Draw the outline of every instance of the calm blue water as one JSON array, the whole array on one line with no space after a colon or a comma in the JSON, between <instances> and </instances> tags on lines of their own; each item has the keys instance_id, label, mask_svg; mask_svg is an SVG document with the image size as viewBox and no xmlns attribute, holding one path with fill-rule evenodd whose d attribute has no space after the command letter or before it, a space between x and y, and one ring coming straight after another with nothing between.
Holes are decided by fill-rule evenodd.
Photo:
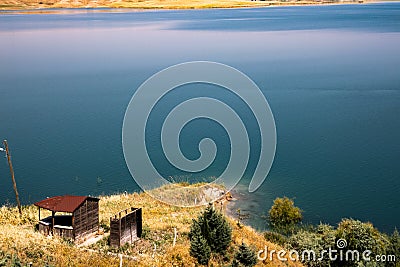
<instances>
[{"instance_id":1,"label":"calm blue water","mask_svg":"<svg viewBox=\"0 0 400 267\"><path fill-rule=\"evenodd\" d=\"M295 197L295 203L303 209L306 221L316 223L320 221L336 224L345 216L373 222L379 229L390 232L400 225L400 138L400 3L381 4L276 8L160 11L68 10L38 14L7 12L0 13L0 139L9 139L21 199L25 204L58 194L97 194L140 190L131 177L124 161L121 142L122 121L127 104L138 86L155 72L173 64L195 60L209 60L228 64L244 72L257 83L267 98L275 116L278 138L276 158L268 178L255 194L246 193L249 179L244 179L236 188L243 200L236 204L251 214L251 224L260 229L265 227L262 216L266 214L274 198L281 196ZM250 177L257 163L259 150L259 134L254 119L246 106L233 96L210 88L178 91L165 97L150 120L149 153L160 172L177 180L206 180L221 173L229 158L229 140L223 128L208 120L196 120L183 129L181 140L182 152L189 158L198 158L197 143L208 135L217 141L219 154L210 169L197 174L185 174L170 166L162 153L158 136L165 113L180 101L205 94L224 100L234 108L246 122L252 147L246 178ZM0 204L15 202L6 159L0 156Z\"/></svg>"}]
</instances>

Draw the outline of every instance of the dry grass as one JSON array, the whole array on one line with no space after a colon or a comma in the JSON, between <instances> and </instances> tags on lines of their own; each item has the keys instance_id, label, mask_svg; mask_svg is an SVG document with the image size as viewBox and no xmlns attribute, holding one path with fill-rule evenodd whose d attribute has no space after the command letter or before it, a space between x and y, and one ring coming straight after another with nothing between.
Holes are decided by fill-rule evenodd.
<instances>
[{"instance_id":1,"label":"dry grass","mask_svg":"<svg viewBox=\"0 0 400 267\"><path fill-rule=\"evenodd\" d=\"M118 259L114 257L110 257L99 253L92 253L95 255L90 255L89 252L84 253L74 246L69 245L61 239L55 238L48 238L39 233L34 231L32 225L20 226L5 224L0 224L0 253L16 256L25 264L32 262L34 266L44 266L48 265L55 266L118 266Z\"/></svg>"},{"instance_id":2,"label":"dry grass","mask_svg":"<svg viewBox=\"0 0 400 267\"><path fill-rule=\"evenodd\" d=\"M89 247L97 252L87 251L57 237L46 237L34 230L34 226L38 218L37 208L33 206L23 206L23 216L19 217L17 207L0 207L0 262L4 255L16 256L25 264L32 262L34 266L43 266L47 264L51 266L119 266L119 259L114 255L106 254L111 252L134 256L137 259L124 259L124 266L197 266L195 261L189 254L189 244L188 234L192 219L197 217L203 209L202 207L188 208L182 208L168 205L155 200L145 193L135 193L106 196L101 196L100 207L100 223L105 226L109 225L109 218L121 210L131 207L139 207L143 208L144 237L131 246L125 246L119 249L110 248L107 244L106 238ZM248 244L256 250L263 249L266 244L269 249L281 249L280 247L265 240L263 236L247 226L239 227L233 219L229 219L233 228L233 241L227 255L233 255L238 245L243 241ZM258 266L303 266L294 262L283 263L275 261L264 263L259 262ZM220 257L213 257L210 263L214 266L220 266L229 264ZM176 245L173 246L174 227L178 232ZM217 207L223 209L221 205Z\"/></svg>"},{"instance_id":3,"label":"dry grass","mask_svg":"<svg viewBox=\"0 0 400 267\"><path fill-rule=\"evenodd\" d=\"M304 5L327 4L332 4L331 0L319 1L306 0L296 1L280 1L272 0L262 1L240 0L1 0L0 6L0 10L21 9L63 8L97 8L101 7L120 8L147 9L190 9L213 8L227 8L250 7L258 7L288 5ZM348 2L355 3L349 0Z\"/></svg>"}]
</instances>

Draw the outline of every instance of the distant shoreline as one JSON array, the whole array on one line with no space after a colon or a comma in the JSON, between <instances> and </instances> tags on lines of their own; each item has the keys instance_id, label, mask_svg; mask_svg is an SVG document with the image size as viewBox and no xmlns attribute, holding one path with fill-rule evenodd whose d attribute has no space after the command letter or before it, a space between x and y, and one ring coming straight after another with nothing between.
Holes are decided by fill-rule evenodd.
<instances>
[{"instance_id":1,"label":"distant shoreline","mask_svg":"<svg viewBox=\"0 0 400 267\"><path fill-rule=\"evenodd\" d=\"M399 2L399 0L389 1L366 0L337 2L329 1L263 1L259 0L255 1L245 0L194 0L190 1L186 0L138 0L134 3L127 0L76 0L72 1L60 0L4 0L0 7L0 14L4 11L9 12L15 11L16 12L20 11L31 13L61 13L68 10L74 10L83 9L92 10L105 8L109 8L117 10L121 9L142 11L145 10L166 10L189 9L211 9L246 8L269 7L298 6L314 6L337 5L360 4Z\"/></svg>"}]
</instances>

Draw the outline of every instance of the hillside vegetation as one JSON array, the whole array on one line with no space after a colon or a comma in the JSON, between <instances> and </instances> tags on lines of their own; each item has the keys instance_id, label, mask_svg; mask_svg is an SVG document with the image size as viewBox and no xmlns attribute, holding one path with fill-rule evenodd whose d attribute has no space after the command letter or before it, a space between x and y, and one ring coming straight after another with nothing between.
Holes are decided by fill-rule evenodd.
<instances>
[{"instance_id":1,"label":"hillside vegetation","mask_svg":"<svg viewBox=\"0 0 400 267\"><path fill-rule=\"evenodd\" d=\"M339 3L339 1L333 0L315 1L311 0L291 1L278 1L274 0L264 1L238 0L157 0L2 0L0 3L0 9L8 10L13 9L33 9L56 8L100 8L104 7L115 8L157 9L188 9L211 8L225 8L248 7L276 6L283 5L303 5L320 4ZM346 2L359 2L357 1L347 0Z\"/></svg>"},{"instance_id":2,"label":"hillside vegetation","mask_svg":"<svg viewBox=\"0 0 400 267\"><path fill-rule=\"evenodd\" d=\"M38 219L38 209L32 205L23 207L23 215L19 217L17 207L4 206L0 208L0 266L21 266L15 264L21 262L24 267L30 263L34 266L119 266L119 261L118 253L125 255L123 259L123 266L198 266L195 259L189 254L190 242L188 236L192 222L203 211L205 207L187 208L180 208L162 203L152 198L147 193L135 193L104 196L100 196L100 224L106 233L109 226L109 218L121 210L131 207L139 207L143 209L143 237L132 245L126 245L118 249L109 247L107 241L107 233L98 242L87 247L80 247L68 241L55 237L47 237L34 230ZM212 255L208 266L227 266L231 257L243 242L255 251L262 250L266 245L270 249L280 250L281 247L266 240L263 235L246 226L239 227L235 220L228 217L228 221L232 228L232 242L228 248L226 257ZM280 262L275 259L271 262L258 262L258 266L303 266L297 262ZM177 238L175 246L173 246L174 228L177 232ZM217 203L215 208L224 211L224 205Z\"/></svg>"}]
</instances>

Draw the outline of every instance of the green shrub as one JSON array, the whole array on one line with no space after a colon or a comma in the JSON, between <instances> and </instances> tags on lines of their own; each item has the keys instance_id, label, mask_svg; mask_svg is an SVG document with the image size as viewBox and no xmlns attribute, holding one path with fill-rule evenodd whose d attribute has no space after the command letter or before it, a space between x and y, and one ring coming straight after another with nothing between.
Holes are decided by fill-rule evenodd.
<instances>
[{"instance_id":1,"label":"green shrub","mask_svg":"<svg viewBox=\"0 0 400 267\"><path fill-rule=\"evenodd\" d=\"M1 251L0 252L0 266L20 267L30 266L22 264L20 259L17 255L13 255L5 254Z\"/></svg>"},{"instance_id":2,"label":"green shrub","mask_svg":"<svg viewBox=\"0 0 400 267\"><path fill-rule=\"evenodd\" d=\"M142 231L141 236L142 239L147 239L151 238L151 230L148 224L144 224L142 227Z\"/></svg>"},{"instance_id":3,"label":"green shrub","mask_svg":"<svg viewBox=\"0 0 400 267\"><path fill-rule=\"evenodd\" d=\"M303 229L299 231L288 239L289 247L297 251L300 256L303 251L310 250L314 251L316 255L316 259L318 259L322 253L323 250L327 250L330 246L333 249L335 245L336 232L331 225L321 224L317 226L315 231L311 232ZM319 261L317 261L312 258L305 258L304 262L308 266L320 266L322 267L327 266L331 266L331 262L328 255L324 254L324 258Z\"/></svg>"},{"instance_id":4,"label":"green shrub","mask_svg":"<svg viewBox=\"0 0 400 267\"><path fill-rule=\"evenodd\" d=\"M270 226L274 229L281 232L288 233L293 226L301 222L302 218L302 212L300 208L294 206L294 201L286 197L281 198L276 198L273 203L273 205L269 211L268 217Z\"/></svg>"},{"instance_id":5,"label":"green shrub","mask_svg":"<svg viewBox=\"0 0 400 267\"><path fill-rule=\"evenodd\" d=\"M307 266L337 266L344 267L367 266L390 266L390 263L378 262L372 262L376 255L388 255L393 246L385 234L380 233L371 223L364 223L360 221L351 219L343 219L339 224L336 230L331 226L323 224L319 225L314 232L302 230L293 235L289 239L290 248L297 250L300 255L303 251L310 250L314 251L317 259L322 255L325 255L321 261L306 258L304 262ZM335 260L330 259L328 253L322 254L322 250L328 250L330 249L337 251L331 255L338 258ZM362 253L367 250L371 251L371 261L363 260ZM343 254L349 251L358 251L359 255L355 254L353 259L353 254L344 255L342 261L340 257L341 250ZM339 247L336 243L340 239L345 239L344 246Z\"/></svg>"},{"instance_id":6,"label":"green shrub","mask_svg":"<svg viewBox=\"0 0 400 267\"><path fill-rule=\"evenodd\" d=\"M256 253L249 247L244 243L242 243L239 247L239 248L236 254L235 255L234 260L232 265L236 266L240 266L251 267L255 265L256 265L257 261Z\"/></svg>"},{"instance_id":7,"label":"green shrub","mask_svg":"<svg viewBox=\"0 0 400 267\"><path fill-rule=\"evenodd\" d=\"M398 262L397 266L400 266L400 235L397 229L396 228L390 238L391 245L388 254L393 255L394 255L397 262ZM396 266L396 263L392 263L389 265L393 266Z\"/></svg>"},{"instance_id":8,"label":"green shrub","mask_svg":"<svg viewBox=\"0 0 400 267\"><path fill-rule=\"evenodd\" d=\"M105 223L107 222L101 221L100 223L100 227L103 228L104 232L106 233L110 232L110 228L109 224Z\"/></svg>"},{"instance_id":9,"label":"green shrub","mask_svg":"<svg viewBox=\"0 0 400 267\"><path fill-rule=\"evenodd\" d=\"M10 258L11 260L11 255L3 253L4 252L0 251L0 266L6 266L8 261L9 261Z\"/></svg>"},{"instance_id":10,"label":"green shrub","mask_svg":"<svg viewBox=\"0 0 400 267\"><path fill-rule=\"evenodd\" d=\"M285 247L286 244L288 240L287 241L287 237L279 233L272 231L268 231L264 232L264 238L269 241L273 243L275 243L283 247Z\"/></svg>"},{"instance_id":11,"label":"green shrub","mask_svg":"<svg viewBox=\"0 0 400 267\"><path fill-rule=\"evenodd\" d=\"M342 239L346 240L347 244L345 248L347 250L356 250L361 253L369 249L371 252L370 258L374 259L376 255L383 255L387 254L390 250L391 244L389 240L385 235L381 233L370 223L365 223L358 220L348 219L342 219L338 226L336 236L337 239ZM346 266L359 266L360 263L367 264L367 262L363 262L362 256L360 258L361 262L349 261ZM376 266L385 266L385 263L376 263ZM336 266L339 266L338 262Z\"/></svg>"}]
</instances>

